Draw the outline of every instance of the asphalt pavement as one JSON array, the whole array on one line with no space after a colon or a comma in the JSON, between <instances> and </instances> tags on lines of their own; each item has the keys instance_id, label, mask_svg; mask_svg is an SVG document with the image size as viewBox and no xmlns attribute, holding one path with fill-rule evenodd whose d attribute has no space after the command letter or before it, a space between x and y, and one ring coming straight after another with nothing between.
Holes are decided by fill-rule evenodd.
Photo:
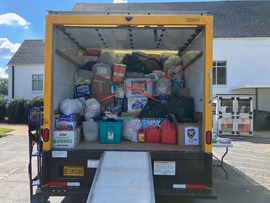
<instances>
[{"instance_id":1,"label":"asphalt pavement","mask_svg":"<svg viewBox=\"0 0 270 203\"><path fill-rule=\"evenodd\" d=\"M220 167L213 167L213 179L214 189L218 197L218 200L191 200L187 202L196 203L252 203L266 203L270 202L270 146L270 136L265 136L261 137L257 136L255 137L234 138L233 143L234 147L230 148L228 153L225 158L225 162L224 167L228 173L229 177L226 179L225 174ZM13 135L0 138L0 146L1 150L0 163L0 202L7 203L29 203L29 192L28 161L28 137L20 135ZM52 203L75 203L84 202L85 198L79 198L50 197L49 200ZM225 148L214 148L213 151L219 159L224 153ZM170 202L184 202L179 200ZM215 159L214 164L218 163Z\"/></svg>"}]
</instances>

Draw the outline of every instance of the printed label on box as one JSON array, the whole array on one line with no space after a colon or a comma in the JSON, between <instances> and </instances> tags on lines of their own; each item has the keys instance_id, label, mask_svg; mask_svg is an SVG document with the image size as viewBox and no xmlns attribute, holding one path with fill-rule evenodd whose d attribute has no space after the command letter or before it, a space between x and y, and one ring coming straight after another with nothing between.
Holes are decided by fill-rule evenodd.
<instances>
[{"instance_id":1,"label":"printed label on box","mask_svg":"<svg viewBox=\"0 0 270 203\"><path fill-rule=\"evenodd\" d=\"M185 127L185 145L199 145L199 128L197 127Z\"/></svg>"}]
</instances>

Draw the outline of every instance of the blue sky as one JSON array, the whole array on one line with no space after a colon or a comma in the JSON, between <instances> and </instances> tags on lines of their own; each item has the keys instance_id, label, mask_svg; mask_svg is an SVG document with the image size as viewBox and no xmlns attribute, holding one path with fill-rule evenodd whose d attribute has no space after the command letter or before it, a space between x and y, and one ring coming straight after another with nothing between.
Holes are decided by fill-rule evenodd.
<instances>
[{"instance_id":1,"label":"blue sky","mask_svg":"<svg viewBox=\"0 0 270 203\"><path fill-rule=\"evenodd\" d=\"M7 77L6 72L7 67L6 66L13 55L19 47L24 40L31 39L45 39L45 15L47 14L46 10L62 10L66 11L71 10L74 4L78 2L83 3L113 3L114 0L5 0L0 0L0 78ZM187 0L128 0L129 3L142 2L166 2L189 1ZM206 0L192 0L195 1L208 1ZM116 1L127 1L125 0L115 0Z\"/></svg>"}]
</instances>

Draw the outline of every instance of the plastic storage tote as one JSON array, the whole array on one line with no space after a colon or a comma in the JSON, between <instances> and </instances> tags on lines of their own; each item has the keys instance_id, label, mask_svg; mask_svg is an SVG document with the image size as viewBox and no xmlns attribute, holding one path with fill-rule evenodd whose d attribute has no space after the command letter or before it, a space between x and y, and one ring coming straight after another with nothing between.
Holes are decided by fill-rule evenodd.
<instances>
[{"instance_id":1,"label":"plastic storage tote","mask_svg":"<svg viewBox=\"0 0 270 203\"><path fill-rule=\"evenodd\" d=\"M121 142L122 128L123 122L119 121L115 122L99 122L100 141L101 144L118 144Z\"/></svg>"}]
</instances>

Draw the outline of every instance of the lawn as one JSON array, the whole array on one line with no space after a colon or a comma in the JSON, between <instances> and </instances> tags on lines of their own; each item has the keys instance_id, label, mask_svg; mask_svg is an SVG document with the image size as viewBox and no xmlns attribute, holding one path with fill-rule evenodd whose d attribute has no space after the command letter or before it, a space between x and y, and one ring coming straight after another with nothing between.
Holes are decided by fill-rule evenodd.
<instances>
[{"instance_id":1,"label":"lawn","mask_svg":"<svg viewBox=\"0 0 270 203\"><path fill-rule=\"evenodd\" d=\"M0 138L8 135L8 133L14 130L15 129L7 128L0 128Z\"/></svg>"}]
</instances>

